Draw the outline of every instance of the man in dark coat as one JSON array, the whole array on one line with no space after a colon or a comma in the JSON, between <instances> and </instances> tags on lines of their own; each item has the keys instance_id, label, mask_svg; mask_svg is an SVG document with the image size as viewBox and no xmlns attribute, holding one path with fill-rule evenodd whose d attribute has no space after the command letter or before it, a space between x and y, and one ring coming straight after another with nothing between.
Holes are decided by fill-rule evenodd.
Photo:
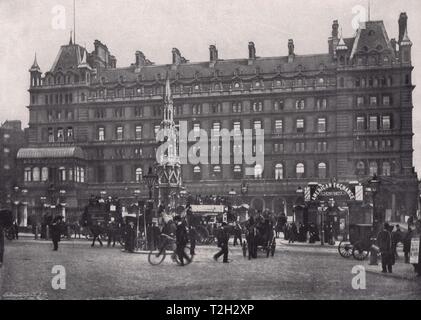
<instances>
[{"instance_id":1,"label":"man in dark coat","mask_svg":"<svg viewBox=\"0 0 421 320\"><path fill-rule=\"evenodd\" d=\"M224 221L218 233L217 239L218 243L218 247L220 248L220 251L214 255L214 260L217 261L220 256L223 255L223 263L228 263L228 247L229 235L225 225L227 225Z\"/></svg>"},{"instance_id":2,"label":"man in dark coat","mask_svg":"<svg viewBox=\"0 0 421 320\"><path fill-rule=\"evenodd\" d=\"M296 241L298 231L297 230L297 225L294 223L293 222L290 226L289 239L289 243L294 243L294 241Z\"/></svg>"},{"instance_id":3,"label":"man in dark coat","mask_svg":"<svg viewBox=\"0 0 421 320\"><path fill-rule=\"evenodd\" d=\"M186 225L182 222L180 217L176 217L177 228L176 231L176 250L179 261L181 266L184 266L184 259L190 263L190 259L185 252L185 248L188 242L188 234L187 230Z\"/></svg>"},{"instance_id":4,"label":"man in dark coat","mask_svg":"<svg viewBox=\"0 0 421 320\"><path fill-rule=\"evenodd\" d=\"M239 243L237 241L239 240L240 247L242 243L242 229L239 223L237 222L234 229L234 235L233 246L235 246Z\"/></svg>"},{"instance_id":5,"label":"man in dark coat","mask_svg":"<svg viewBox=\"0 0 421 320\"><path fill-rule=\"evenodd\" d=\"M378 246L380 250L382 263L382 272L384 273L388 273L386 272L392 273L392 267L394 263L394 254L392 244L392 237L390 231L390 227L388 223L384 223L384 229L378 234L377 239Z\"/></svg>"},{"instance_id":6,"label":"man in dark coat","mask_svg":"<svg viewBox=\"0 0 421 320\"><path fill-rule=\"evenodd\" d=\"M253 217L250 217L247 228L247 235L246 240L247 238L248 252L248 257L249 261L252 258L257 258L257 252L256 237L257 233L255 223Z\"/></svg>"},{"instance_id":7,"label":"man in dark coat","mask_svg":"<svg viewBox=\"0 0 421 320\"><path fill-rule=\"evenodd\" d=\"M91 231L93 235L93 241L91 245L91 247L94 247L97 239L99 243L102 248L103 244L100 237L101 231L101 227L99 223L100 222L98 222L91 227Z\"/></svg>"},{"instance_id":8,"label":"man in dark coat","mask_svg":"<svg viewBox=\"0 0 421 320\"><path fill-rule=\"evenodd\" d=\"M410 263L410 251L412 236L413 231L412 230L411 226L408 226L408 231L405 235L403 239L403 248L405 263L408 264Z\"/></svg>"},{"instance_id":9,"label":"man in dark coat","mask_svg":"<svg viewBox=\"0 0 421 320\"><path fill-rule=\"evenodd\" d=\"M128 252L132 253L134 250L134 246L136 235L136 229L133 222L130 222L126 224L125 231L125 251Z\"/></svg>"},{"instance_id":10,"label":"man in dark coat","mask_svg":"<svg viewBox=\"0 0 421 320\"><path fill-rule=\"evenodd\" d=\"M396 225L396 229L391 233L392 237L392 250L396 259L398 259L398 257L397 246L399 242L402 242L403 236L403 234L401 230L399 225Z\"/></svg>"},{"instance_id":11,"label":"man in dark coat","mask_svg":"<svg viewBox=\"0 0 421 320\"><path fill-rule=\"evenodd\" d=\"M61 216L56 216L53 220L51 224L51 237L53 244L53 251L57 251L58 249L58 243L60 242L61 234L61 230L63 217Z\"/></svg>"}]
</instances>

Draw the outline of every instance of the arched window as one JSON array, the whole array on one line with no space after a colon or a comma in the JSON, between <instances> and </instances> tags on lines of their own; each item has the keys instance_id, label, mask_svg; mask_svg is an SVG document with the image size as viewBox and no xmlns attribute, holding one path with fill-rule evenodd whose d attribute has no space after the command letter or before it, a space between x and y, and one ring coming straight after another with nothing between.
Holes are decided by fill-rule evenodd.
<instances>
[{"instance_id":1,"label":"arched window","mask_svg":"<svg viewBox=\"0 0 421 320\"><path fill-rule=\"evenodd\" d=\"M372 176L377 175L378 173L378 166L377 162L373 161L372 160L369 164L369 175Z\"/></svg>"},{"instance_id":2,"label":"arched window","mask_svg":"<svg viewBox=\"0 0 421 320\"><path fill-rule=\"evenodd\" d=\"M31 182L32 180L32 171L30 167L28 167L24 169L24 181L27 182Z\"/></svg>"},{"instance_id":3,"label":"arched window","mask_svg":"<svg viewBox=\"0 0 421 320\"><path fill-rule=\"evenodd\" d=\"M64 167L60 167L59 170L59 180L62 182L66 181L66 168Z\"/></svg>"},{"instance_id":4,"label":"arched window","mask_svg":"<svg viewBox=\"0 0 421 320\"><path fill-rule=\"evenodd\" d=\"M43 167L41 171L41 181L43 182L48 181L49 177L49 171L47 167Z\"/></svg>"},{"instance_id":5,"label":"arched window","mask_svg":"<svg viewBox=\"0 0 421 320\"><path fill-rule=\"evenodd\" d=\"M391 174L391 167L390 162L386 161L384 163L383 161L382 171L382 175L386 176L390 176Z\"/></svg>"},{"instance_id":6,"label":"arched window","mask_svg":"<svg viewBox=\"0 0 421 320\"><path fill-rule=\"evenodd\" d=\"M305 167L303 163L298 163L296 166L296 176L299 180L299 178L303 178L304 176L305 171Z\"/></svg>"},{"instance_id":7,"label":"arched window","mask_svg":"<svg viewBox=\"0 0 421 320\"><path fill-rule=\"evenodd\" d=\"M254 175L255 179L261 179L262 177L263 170L261 165L260 164L256 164L254 168Z\"/></svg>"},{"instance_id":8,"label":"arched window","mask_svg":"<svg viewBox=\"0 0 421 320\"><path fill-rule=\"evenodd\" d=\"M364 175L365 173L365 163L363 161L359 161L356 166L357 174L360 175Z\"/></svg>"},{"instance_id":9,"label":"arched window","mask_svg":"<svg viewBox=\"0 0 421 320\"><path fill-rule=\"evenodd\" d=\"M276 164L275 169L275 179L278 180L282 180L284 178L283 175L283 165L281 164Z\"/></svg>"},{"instance_id":10,"label":"arched window","mask_svg":"<svg viewBox=\"0 0 421 320\"><path fill-rule=\"evenodd\" d=\"M40 181L40 168L38 167L34 167L32 171L33 181L38 182Z\"/></svg>"},{"instance_id":11,"label":"arched window","mask_svg":"<svg viewBox=\"0 0 421 320\"><path fill-rule=\"evenodd\" d=\"M135 173L136 182L141 182L143 177L143 173L142 168L136 168Z\"/></svg>"},{"instance_id":12,"label":"arched window","mask_svg":"<svg viewBox=\"0 0 421 320\"><path fill-rule=\"evenodd\" d=\"M321 179L325 179L327 175L327 167L326 163L319 163L318 166L318 177Z\"/></svg>"}]
</instances>

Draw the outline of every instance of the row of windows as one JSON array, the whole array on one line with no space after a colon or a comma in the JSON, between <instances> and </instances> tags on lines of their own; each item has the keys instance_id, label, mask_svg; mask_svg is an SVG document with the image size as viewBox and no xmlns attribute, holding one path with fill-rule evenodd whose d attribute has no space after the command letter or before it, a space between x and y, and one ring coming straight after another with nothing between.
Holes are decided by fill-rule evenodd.
<instances>
[{"instance_id":1,"label":"row of windows","mask_svg":"<svg viewBox=\"0 0 421 320\"><path fill-rule=\"evenodd\" d=\"M361 131L367 130L371 131L384 130L390 130L394 128L393 121L393 115L389 114L385 114L379 115L373 114L375 115L358 115L356 118L356 130Z\"/></svg>"},{"instance_id":2,"label":"row of windows","mask_svg":"<svg viewBox=\"0 0 421 320\"><path fill-rule=\"evenodd\" d=\"M48 128L48 141L49 143L58 142L73 141L74 139L74 134L73 127L62 128L58 127L60 128Z\"/></svg>"},{"instance_id":3,"label":"row of windows","mask_svg":"<svg viewBox=\"0 0 421 320\"><path fill-rule=\"evenodd\" d=\"M382 95L380 98L382 100L379 100L379 95L372 95L368 96L357 96L356 101L356 105L359 107L367 105L374 106L378 106L380 101L381 105L385 106L389 106L393 104L393 100L391 95Z\"/></svg>"},{"instance_id":4,"label":"row of windows","mask_svg":"<svg viewBox=\"0 0 421 320\"><path fill-rule=\"evenodd\" d=\"M284 164L279 163L274 166L274 174L273 178L276 180L282 180L286 178L284 172ZM317 173L317 177L321 179L327 178L327 165L325 162L321 162L316 165ZM295 178L301 179L305 177L305 165L302 163L297 163L295 169ZM231 168L234 174L234 177L241 178L243 177L243 167L240 165L235 165ZM254 168L254 179L261 179L263 176L263 171L261 165L256 165ZM218 177L222 175L222 167L219 165L214 165L212 168L212 172L213 176ZM201 179L201 168L199 165L193 167L194 179Z\"/></svg>"},{"instance_id":5,"label":"row of windows","mask_svg":"<svg viewBox=\"0 0 421 320\"><path fill-rule=\"evenodd\" d=\"M24 182L45 182L53 179L53 169L46 167L38 168L40 167L26 167L24 170ZM83 183L85 182L85 168L77 166L75 167L62 167L58 168L58 178L60 182L73 181Z\"/></svg>"},{"instance_id":6,"label":"row of windows","mask_svg":"<svg viewBox=\"0 0 421 320\"><path fill-rule=\"evenodd\" d=\"M71 110L47 110L47 118L49 122L51 122L59 120L73 120L74 118L74 112Z\"/></svg>"},{"instance_id":7,"label":"row of windows","mask_svg":"<svg viewBox=\"0 0 421 320\"><path fill-rule=\"evenodd\" d=\"M368 161L368 164L364 161L359 161L356 165L356 173L359 175L367 175L371 176L378 175L388 176L392 175L392 171L398 169L396 168L392 168L391 162L387 161Z\"/></svg>"},{"instance_id":8,"label":"row of windows","mask_svg":"<svg viewBox=\"0 0 421 320\"><path fill-rule=\"evenodd\" d=\"M384 139L382 140L361 140L357 141L356 145L359 150L363 151L368 150L372 151L373 150L389 150L393 148L393 140L389 139Z\"/></svg>"}]
</instances>

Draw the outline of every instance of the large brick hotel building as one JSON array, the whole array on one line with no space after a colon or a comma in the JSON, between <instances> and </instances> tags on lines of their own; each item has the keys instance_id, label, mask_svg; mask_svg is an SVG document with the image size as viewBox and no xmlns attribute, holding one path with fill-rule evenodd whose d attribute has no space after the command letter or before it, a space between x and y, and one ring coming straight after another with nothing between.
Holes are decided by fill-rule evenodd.
<instances>
[{"instance_id":1,"label":"large brick hotel building","mask_svg":"<svg viewBox=\"0 0 421 320\"><path fill-rule=\"evenodd\" d=\"M161 123L166 74L170 76L175 120L186 120L192 130L263 128L265 133L264 151L265 163L263 170L256 168L254 176L244 176L245 165L182 165L183 182L189 193L204 195L226 195L236 193L236 198L259 210L268 209L276 213L285 212L299 220L307 219L309 204L301 201L300 187L304 190L309 183L323 184L335 181L349 187L353 194L355 184L365 185L376 173L381 182L378 210L397 219L415 213L417 206L417 177L413 167L412 90L411 42L408 36L407 15L403 13L399 18L397 39L389 39L383 21L367 21L351 39L340 36L338 22L334 21L325 54L301 55L291 39L277 57L260 57L253 42L248 43L248 57L235 59L219 57L217 47L210 45L210 61L190 62L175 47L172 51L172 64L154 64L141 51L136 52L134 63L126 67L117 67L117 60L100 40L94 42L95 49L91 53L71 40L68 45L63 45L49 71L43 73L36 60L30 70L29 147L18 152L22 183L28 190L28 213L36 213L51 196L58 206L65 203L68 214L78 213L91 194L99 195L101 191L130 200L135 189L142 189L146 198L146 188L138 185L143 175L155 161L155 131ZM354 200L358 209L350 211L351 216L370 210L370 206L349 198L348 205ZM232 145L233 152L241 152L241 145Z\"/></svg>"}]
</instances>

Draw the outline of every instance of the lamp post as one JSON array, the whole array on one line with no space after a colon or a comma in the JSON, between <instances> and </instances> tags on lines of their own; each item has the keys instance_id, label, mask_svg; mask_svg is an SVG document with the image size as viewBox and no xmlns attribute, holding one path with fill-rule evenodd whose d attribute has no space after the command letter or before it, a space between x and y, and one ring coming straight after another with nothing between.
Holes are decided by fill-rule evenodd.
<instances>
[{"instance_id":1,"label":"lamp post","mask_svg":"<svg viewBox=\"0 0 421 320\"><path fill-rule=\"evenodd\" d=\"M139 198L141 191L137 189L138 190L134 190L134 195L136 202L137 209L136 216L136 246L137 246L140 232L139 227L140 209L140 203ZM147 248L147 242L146 223L145 213L144 211L143 217L144 221L145 237L145 244L146 248L145 249ZM140 248L135 248L138 249Z\"/></svg>"},{"instance_id":2,"label":"lamp post","mask_svg":"<svg viewBox=\"0 0 421 320\"><path fill-rule=\"evenodd\" d=\"M18 222L18 209L19 201L18 196L19 188L18 186L14 186L13 189L13 197L14 215L14 222Z\"/></svg>"},{"instance_id":3,"label":"lamp post","mask_svg":"<svg viewBox=\"0 0 421 320\"><path fill-rule=\"evenodd\" d=\"M325 203L324 201L320 201L320 205L321 221L321 245L324 246L325 240L325 210L326 208Z\"/></svg>"},{"instance_id":4,"label":"lamp post","mask_svg":"<svg viewBox=\"0 0 421 320\"><path fill-rule=\"evenodd\" d=\"M147 187L149 191L149 200L150 204L153 200L152 199L152 192L153 188L158 180L158 176L154 173L152 167L149 167L148 174L144 175L142 180L143 180ZM147 243L147 233L146 214L146 209L144 208L144 218L145 238L145 244L146 248L148 248Z\"/></svg>"},{"instance_id":5,"label":"lamp post","mask_svg":"<svg viewBox=\"0 0 421 320\"><path fill-rule=\"evenodd\" d=\"M372 179L370 181L370 185L372 193L373 211L373 230L374 232L378 231L379 218L377 210L377 204L376 197L379 191L380 181L377 177L377 175L374 175Z\"/></svg>"},{"instance_id":6,"label":"lamp post","mask_svg":"<svg viewBox=\"0 0 421 320\"><path fill-rule=\"evenodd\" d=\"M59 201L61 208L62 211L61 214L63 217L63 221L66 222L66 197L65 199L66 194L66 190L63 190L63 189L59 191Z\"/></svg>"}]
</instances>

